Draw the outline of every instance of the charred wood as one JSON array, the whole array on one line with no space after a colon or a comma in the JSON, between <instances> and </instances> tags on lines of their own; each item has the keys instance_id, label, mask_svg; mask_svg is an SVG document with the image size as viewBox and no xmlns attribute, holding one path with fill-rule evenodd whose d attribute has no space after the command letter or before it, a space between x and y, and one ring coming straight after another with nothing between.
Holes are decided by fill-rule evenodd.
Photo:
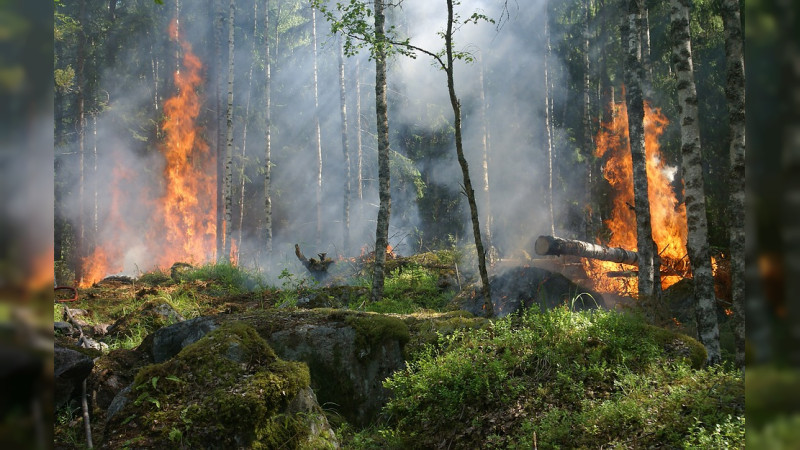
<instances>
[{"instance_id":1,"label":"charred wood","mask_svg":"<svg viewBox=\"0 0 800 450\"><path fill-rule=\"evenodd\" d=\"M295 253L298 259L299 259L306 269L313 273L327 272L329 266L336 262L332 259L327 257L327 253L318 253L319 259L311 258L306 258L300 249L299 245L295 243Z\"/></svg>"}]
</instances>

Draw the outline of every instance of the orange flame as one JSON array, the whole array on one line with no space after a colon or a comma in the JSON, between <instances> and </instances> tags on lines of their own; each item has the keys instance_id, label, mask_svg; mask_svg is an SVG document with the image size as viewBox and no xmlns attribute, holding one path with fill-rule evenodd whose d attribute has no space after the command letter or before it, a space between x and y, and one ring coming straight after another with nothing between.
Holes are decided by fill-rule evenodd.
<instances>
[{"instance_id":1,"label":"orange flame","mask_svg":"<svg viewBox=\"0 0 800 450\"><path fill-rule=\"evenodd\" d=\"M165 137L159 148L165 160L161 183L152 188L155 192L140 192L138 198L131 198L127 181L136 176L123 161L117 160L112 184L109 188L111 195L111 207L104 221L108 226L105 238L82 263L83 276L79 286L86 287L108 275L122 271L127 250L119 247L136 241L130 236L135 236L146 253L147 261L136 261L141 269L169 266L178 261L201 263L213 259L216 239L215 205L216 201L216 162L196 123L202 106L201 98L197 91L202 82L202 63L192 51L191 44L181 38L176 21L172 21L168 35L177 40L183 51L182 70L176 71L173 76L178 93L164 102L163 110L165 117L162 127ZM128 230L123 211L144 207L151 209L149 222L141 224L142 229Z\"/></svg>"},{"instance_id":2,"label":"orange flame","mask_svg":"<svg viewBox=\"0 0 800 450\"><path fill-rule=\"evenodd\" d=\"M653 108L645 101L645 142L648 189L653 237L662 260L661 283L664 290L689 273L686 246L687 228L685 206L678 202L672 184L676 170L667 166L662 159L658 141L669 122L659 108ZM624 103L612 104L613 118L611 123L603 123L597 138L596 156L606 159L603 172L613 191L613 206L611 217L604 222L611 234L608 245L637 250L637 232L634 207L632 164L629 139L627 110ZM637 292L638 282L635 278L605 278L606 271L622 269L619 264L585 259L584 266L598 291L631 294Z\"/></svg>"}]
</instances>

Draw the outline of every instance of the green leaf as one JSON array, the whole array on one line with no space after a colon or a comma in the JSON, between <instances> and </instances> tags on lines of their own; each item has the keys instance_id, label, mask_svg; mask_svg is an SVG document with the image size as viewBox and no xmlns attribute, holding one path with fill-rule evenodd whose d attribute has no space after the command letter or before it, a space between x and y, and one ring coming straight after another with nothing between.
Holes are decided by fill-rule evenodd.
<instances>
[{"instance_id":1,"label":"green leaf","mask_svg":"<svg viewBox=\"0 0 800 450\"><path fill-rule=\"evenodd\" d=\"M160 377L156 376L151 379L151 382L153 389L156 389L157 382L159 378Z\"/></svg>"}]
</instances>

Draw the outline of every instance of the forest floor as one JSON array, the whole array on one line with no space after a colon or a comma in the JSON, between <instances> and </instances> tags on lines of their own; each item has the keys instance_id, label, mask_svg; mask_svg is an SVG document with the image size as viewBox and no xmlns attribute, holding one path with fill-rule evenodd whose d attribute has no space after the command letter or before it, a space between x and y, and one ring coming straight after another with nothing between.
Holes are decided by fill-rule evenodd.
<instances>
[{"instance_id":1,"label":"forest floor","mask_svg":"<svg viewBox=\"0 0 800 450\"><path fill-rule=\"evenodd\" d=\"M341 448L517 448L635 447L744 448L744 384L741 374L728 364L710 368L704 366L704 348L690 337L648 324L635 311L573 310L568 304L543 311L537 308L486 322L485 326L435 330L432 339L408 355L407 366L383 382L393 396L373 423L366 427L350 424L339 415L329 412L328 418ZM471 282L458 268L459 254L445 250L389 260L384 299L378 303L369 302L369 262L353 260L339 262L324 284L283 270L279 287L264 284L256 273L228 265L211 265L152 271L134 279L115 277L77 291L78 301L54 304L54 322L64 321L66 307L88 336L103 344L99 354L116 349L134 349L159 328L180 320L253 311L302 310L336 311L341 310L366 311L415 320L455 309L454 297ZM55 426L57 448L86 448L79 402L58 408ZM141 313L151 305L168 304L179 316L157 317ZM57 344L70 341L57 333Z\"/></svg>"}]
</instances>

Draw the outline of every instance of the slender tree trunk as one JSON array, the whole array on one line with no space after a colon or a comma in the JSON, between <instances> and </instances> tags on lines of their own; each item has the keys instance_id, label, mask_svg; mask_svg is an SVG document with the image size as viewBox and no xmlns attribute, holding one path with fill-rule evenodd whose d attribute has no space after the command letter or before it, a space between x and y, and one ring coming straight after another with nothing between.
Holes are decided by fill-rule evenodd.
<instances>
[{"instance_id":1,"label":"slender tree trunk","mask_svg":"<svg viewBox=\"0 0 800 450\"><path fill-rule=\"evenodd\" d=\"M699 340L706 347L709 363L714 364L720 362L719 333L716 311L716 302L708 243L708 229L707 224L700 138L697 107L698 102L694 79L689 22L689 0L671 0L671 35L673 46L673 62L678 80L678 109L680 114L682 167L688 227L687 247L693 275L696 304L696 317Z\"/></svg>"},{"instance_id":2,"label":"slender tree trunk","mask_svg":"<svg viewBox=\"0 0 800 450\"><path fill-rule=\"evenodd\" d=\"M93 240L96 246L96 240L99 235L98 190L98 156L97 121L97 115L93 113L92 118L93 128L92 132L93 136L92 143L92 193L93 199L92 222L92 232Z\"/></svg>"},{"instance_id":3,"label":"slender tree trunk","mask_svg":"<svg viewBox=\"0 0 800 450\"><path fill-rule=\"evenodd\" d=\"M371 296L372 301L378 301L382 298L384 289L384 272L391 206L389 154L389 133L387 95L386 91L387 87L386 75L387 69L387 57L385 45L385 20L383 0L374 0L375 34L376 45L375 52L376 74L375 92L376 96L376 111L378 142L378 172L379 194L379 209L377 218L375 252L375 258Z\"/></svg>"},{"instance_id":4,"label":"slender tree trunk","mask_svg":"<svg viewBox=\"0 0 800 450\"><path fill-rule=\"evenodd\" d=\"M628 28L627 57L625 63L626 101L628 113L630 147L632 155L635 206L637 226L637 251L639 255L639 267L638 280L639 300L647 315L651 315L653 311L652 304L655 300L654 283L654 242L652 237L651 220L648 193L644 132L644 105L642 95L642 71L640 59L640 34L638 30L640 5L640 0L628 0L627 23Z\"/></svg>"},{"instance_id":5,"label":"slender tree trunk","mask_svg":"<svg viewBox=\"0 0 800 450\"><path fill-rule=\"evenodd\" d=\"M480 97L480 112L481 134L482 160L483 178L483 187L485 206L485 216L484 227L486 239L486 246L488 250L489 265L493 263L497 257L497 253L492 242L492 225L493 219L491 207L491 196L489 178L489 145L490 141L488 121L487 106L484 71L485 67L480 52L478 57L479 71Z\"/></svg>"},{"instance_id":6,"label":"slender tree trunk","mask_svg":"<svg viewBox=\"0 0 800 450\"><path fill-rule=\"evenodd\" d=\"M153 86L153 108L154 117L159 117L159 60L155 55L153 49L152 36L148 30L149 49L151 62L151 66ZM156 137L160 139L161 133L161 121L156 121Z\"/></svg>"},{"instance_id":7,"label":"slender tree trunk","mask_svg":"<svg viewBox=\"0 0 800 450\"><path fill-rule=\"evenodd\" d=\"M214 115L215 128L216 168L217 175L216 182L217 186L216 207L216 261L224 261L224 191L224 155L223 151L224 145L223 137L222 92L222 29L224 18L222 10L215 1L210 1L212 13L214 17L214 47L215 56L213 64L215 68L214 72Z\"/></svg>"},{"instance_id":8,"label":"slender tree trunk","mask_svg":"<svg viewBox=\"0 0 800 450\"><path fill-rule=\"evenodd\" d=\"M646 5L645 1L642 1L640 8L641 15L639 21L639 30L641 37L641 58L643 74L643 94L645 98L652 98L653 94L652 82L653 76L651 58L650 26L649 21L649 10Z\"/></svg>"},{"instance_id":9,"label":"slender tree trunk","mask_svg":"<svg viewBox=\"0 0 800 450\"><path fill-rule=\"evenodd\" d=\"M743 368L745 363L745 197L745 75L743 49L743 37L740 13L740 0L723 0L722 5L722 15L724 23L726 55L726 94L728 105L730 136L730 175L728 179L730 194L729 206L730 214L730 259L733 309L733 324L736 347L736 365Z\"/></svg>"},{"instance_id":10,"label":"slender tree trunk","mask_svg":"<svg viewBox=\"0 0 800 450\"><path fill-rule=\"evenodd\" d=\"M79 24L76 72L77 91L76 96L76 129L78 141L79 167L78 194L78 222L76 240L76 253L77 257L76 272L76 279L83 283L83 259L88 255L85 246L85 172L85 81L86 40L85 29L88 25L86 17L86 9L85 0L80 0L79 7Z\"/></svg>"},{"instance_id":11,"label":"slender tree trunk","mask_svg":"<svg viewBox=\"0 0 800 450\"><path fill-rule=\"evenodd\" d=\"M252 94L252 81L255 63L256 63L256 39L258 19L258 0L254 0L254 13L251 57L252 59L248 74L248 82L247 95L242 135L242 147L239 177L240 181L239 217L237 230L238 234L237 239L237 249L234 259L239 262L240 253L242 245L243 229L243 221L245 209L245 197L246 179L245 175L247 139L248 124L250 119L249 113Z\"/></svg>"},{"instance_id":12,"label":"slender tree trunk","mask_svg":"<svg viewBox=\"0 0 800 450\"><path fill-rule=\"evenodd\" d=\"M594 147L591 127L590 78L590 62L589 53L590 49L589 42L590 36L589 27L591 16L592 0L584 0L583 37L582 41L583 49L583 128L583 147L582 152L586 162L586 175L583 196L584 217L585 225L583 232L585 239L593 240L597 230L594 221L595 208L592 195L594 180L593 163L595 158L593 149Z\"/></svg>"},{"instance_id":13,"label":"slender tree trunk","mask_svg":"<svg viewBox=\"0 0 800 450\"><path fill-rule=\"evenodd\" d=\"M228 72L227 83L228 87L227 94L226 125L226 150L224 176L224 221L225 219L224 247L223 254L226 261L231 261L232 211L232 165L233 143L233 94L234 72L234 38L235 26L234 22L235 12L235 4L234 0L229 0L228 35Z\"/></svg>"},{"instance_id":14,"label":"slender tree trunk","mask_svg":"<svg viewBox=\"0 0 800 450\"><path fill-rule=\"evenodd\" d=\"M312 29L313 51L313 72L314 102L315 108L313 117L315 130L316 144L317 168L316 193L316 242L317 246L321 246L322 228L322 193L323 169L319 107L318 84L318 54L316 26L316 9L312 7Z\"/></svg>"},{"instance_id":15,"label":"slender tree trunk","mask_svg":"<svg viewBox=\"0 0 800 450\"><path fill-rule=\"evenodd\" d=\"M445 35L445 43L447 59L446 73L450 100L454 115L455 140L458 160L461 167L464 186L464 190L467 196L470 209L473 232L478 259L479 271L482 283L482 290L484 298L484 313L488 318L494 315L491 293L486 265L486 255L482 241L478 210L472 185L467 161L464 155L461 128L461 117L460 102L456 95L454 84L454 66L453 45L452 41L454 16L453 7L453 0L447 0L448 16L447 29Z\"/></svg>"},{"instance_id":16,"label":"slender tree trunk","mask_svg":"<svg viewBox=\"0 0 800 450\"><path fill-rule=\"evenodd\" d=\"M360 60L356 57L356 64L355 73L356 83L355 87L356 93L356 136L357 158L357 196L359 200L359 220L364 220L363 199L363 183L362 160L362 127L361 104L360 62Z\"/></svg>"},{"instance_id":17,"label":"slender tree trunk","mask_svg":"<svg viewBox=\"0 0 800 450\"><path fill-rule=\"evenodd\" d=\"M544 32L545 34L546 46L544 58L545 109L545 147L547 155L548 175L548 182L545 197L546 205L548 212L548 223L551 235L555 235L555 228L553 190L554 167L553 138L551 125L553 108L551 95L552 91L550 85L549 60L551 52L550 34L549 27L549 0L545 4L545 12L544 16L545 26Z\"/></svg>"},{"instance_id":18,"label":"slender tree trunk","mask_svg":"<svg viewBox=\"0 0 800 450\"><path fill-rule=\"evenodd\" d=\"M270 1L267 0L265 8L264 44L265 52L265 164L264 168L265 176L264 180L265 204L265 220L264 224L265 251L269 262L272 257L272 213L271 190L271 68L270 55L269 32L269 13Z\"/></svg>"},{"instance_id":19,"label":"slender tree trunk","mask_svg":"<svg viewBox=\"0 0 800 450\"><path fill-rule=\"evenodd\" d=\"M347 134L348 130L346 100L345 76L344 53L344 41L340 40L338 59L339 65L340 102L341 130L342 147L344 159L344 167L345 171L344 182L343 217L343 253L348 254L350 250L350 208L351 186L350 154Z\"/></svg>"}]
</instances>

